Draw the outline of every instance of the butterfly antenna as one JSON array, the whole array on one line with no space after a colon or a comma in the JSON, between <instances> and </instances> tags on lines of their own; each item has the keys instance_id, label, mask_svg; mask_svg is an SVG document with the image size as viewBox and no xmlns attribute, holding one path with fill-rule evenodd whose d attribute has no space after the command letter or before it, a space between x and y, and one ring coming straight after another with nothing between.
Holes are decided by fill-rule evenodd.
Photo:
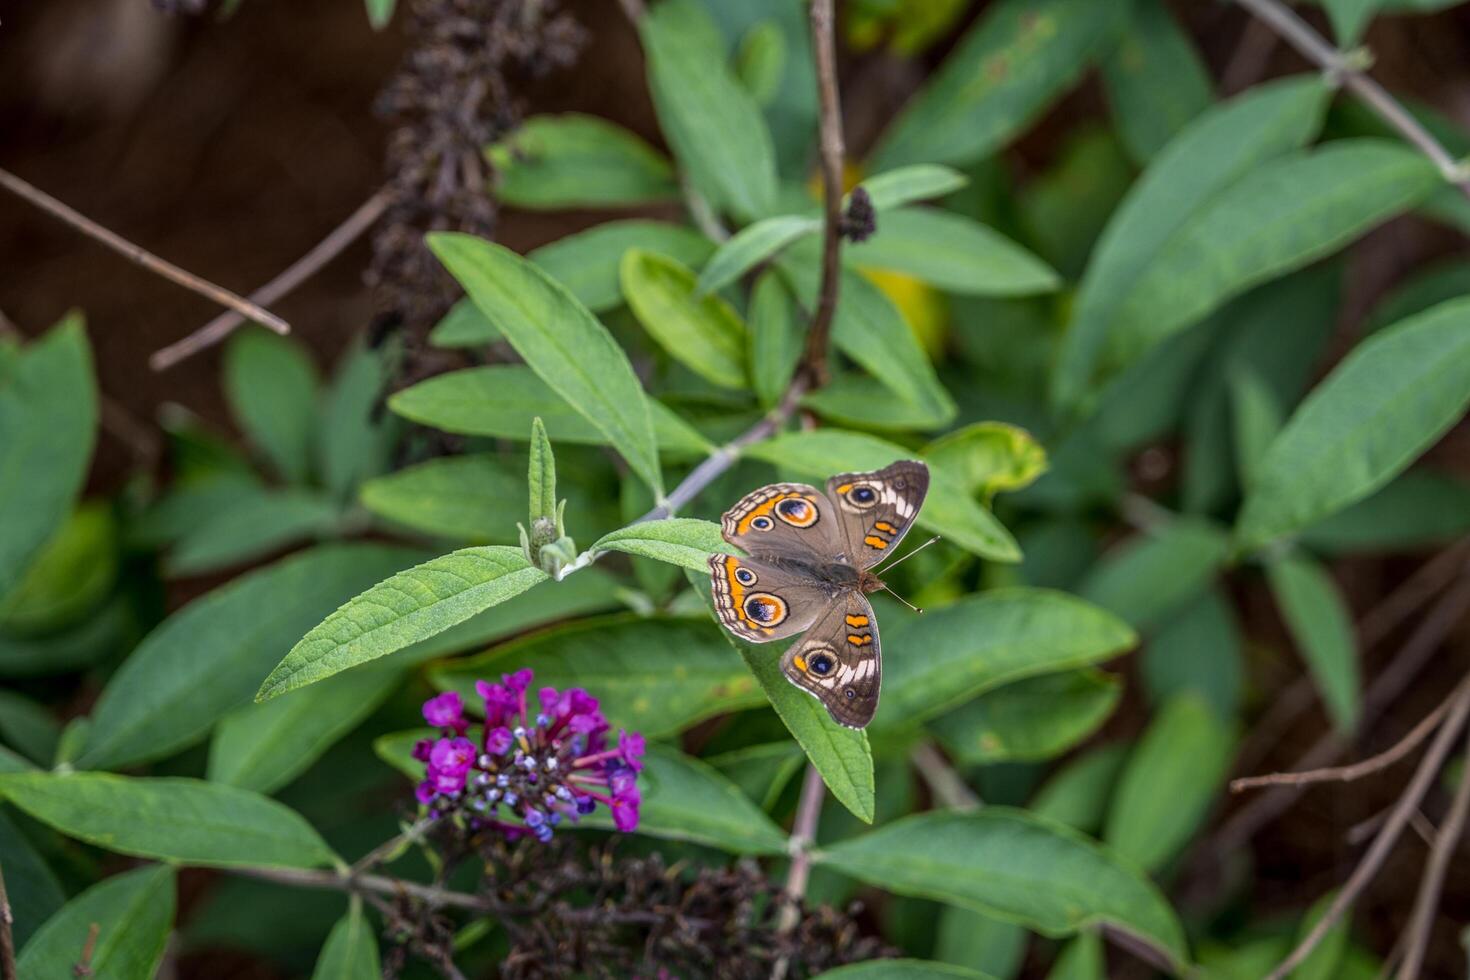
<instances>
[{"instance_id":1,"label":"butterfly antenna","mask_svg":"<svg viewBox=\"0 0 1470 980\"><path fill-rule=\"evenodd\" d=\"M941 539L941 535L935 535L908 553L895 560L883 570L885 573Z\"/></svg>"},{"instance_id":2,"label":"butterfly antenna","mask_svg":"<svg viewBox=\"0 0 1470 980\"><path fill-rule=\"evenodd\" d=\"M917 614L922 614L924 610L915 606L907 600L900 596L885 584L880 587L886 591L904 605Z\"/></svg>"}]
</instances>

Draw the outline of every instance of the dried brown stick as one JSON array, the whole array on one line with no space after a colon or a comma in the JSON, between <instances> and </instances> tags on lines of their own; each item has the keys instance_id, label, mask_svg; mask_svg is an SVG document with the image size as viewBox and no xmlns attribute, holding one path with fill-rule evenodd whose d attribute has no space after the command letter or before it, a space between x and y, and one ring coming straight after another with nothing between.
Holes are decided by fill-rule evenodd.
<instances>
[{"instance_id":1,"label":"dried brown stick","mask_svg":"<svg viewBox=\"0 0 1470 980\"><path fill-rule=\"evenodd\" d=\"M1373 111L1435 164L1444 178L1470 197L1470 169L1454 158L1422 124L1380 84L1364 72L1359 64L1345 56L1323 38L1303 19L1279 0L1235 0L1269 26L1304 56L1319 66L1334 80L1353 93Z\"/></svg>"},{"instance_id":2,"label":"dried brown stick","mask_svg":"<svg viewBox=\"0 0 1470 980\"><path fill-rule=\"evenodd\" d=\"M281 334L290 333L290 327L286 321L249 300L170 263L113 232L7 170L0 169L0 185L143 267L217 303L235 310Z\"/></svg>"},{"instance_id":3,"label":"dried brown stick","mask_svg":"<svg viewBox=\"0 0 1470 980\"><path fill-rule=\"evenodd\" d=\"M1457 695L1452 693L1393 746L1381 753L1351 765L1323 768L1298 772L1282 772L1242 778L1231 781L1230 788L1232 793L1267 785L1300 785L1331 781L1347 782L1372 774L1390 766L1407 755L1435 730L1447 714Z\"/></svg>"},{"instance_id":4,"label":"dried brown stick","mask_svg":"<svg viewBox=\"0 0 1470 980\"><path fill-rule=\"evenodd\" d=\"M274 303L290 293L318 272L370 228L381 216L391 202L391 192L385 188L370 197L345 220L302 257L250 295L250 301L261 304ZM222 341L248 320L240 312L233 311L222 314L189 335L153 353L148 361L152 370L162 371L199 352Z\"/></svg>"},{"instance_id":5,"label":"dried brown stick","mask_svg":"<svg viewBox=\"0 0 1470 980\"><path fill-rule=\"evenodd\" d=\"M837 78L833 0L811 0L810 20L819 99L819 141L824 190L824 219L822 271L817 304L807 338L802 368L818 388L829 378L828 357L830 332L837 304L842 228L843 173L845 152Z\"/></svg>"},{"instance_id":6,"label":"dried brown stick","mask_svg":"<svg viewBox=\"0 0 1470 980\"><path fill-rule=\"evenodd\" d=\"M1407 934L1405 955L1396 980L1416 980L1422 967L1434 917L1451 857L1463 838L1467 815L1470 810L1470 773L1462 773L1449 812L1436 834L1417 894ZM1466 737L1465 750L1470 757L1470 737Z\"/></svg>"},{"instance_id":7,"label":"dried brown stick","mask_svg":"<svg viewBox=\"0 0 1470 980\"><path fill-rule=\"evenodd\" d=\"M808 764L788 845L791 861L783 894L783 903L777 923L777 935L789 934L800 921L800 908L809 880L812 848L825 792L825 787L820 773L815 766ZM789 967L789 960L784 955L775 963L771 976L773 980L783 980Z\"/></svg>"},{"instance_id":8,"label":"dried brown stick","mask_svg":"<svg viewBox=\"0 0 1470 980\"><path fill-rule=\"evenodd\" d=\"M0 980L17 980L16 955L13 933L13 917L4 882L3 870L0 870Z\"/></svg>"},{"instance_id":9,"label":"dried brown stick","mask_svg":"<svg viewBox=\"0 0 1470 980\"><path fill-rule=\"evenodd\" d=\"M931 742L922 741L913 748L909 757L928 787L935 800L947 807L959 810L974 810L982 805L982 800Z\"/></svg>"},{"instance_id":10,"label":"dried brown stick","mask_svg":"<svg viewBox=\"0 0 1470 980\"><path fill-rule=\"evenodd\" d=\"M1303 940L1264 980L1281 980L1306 959L1374 878L1440 770L1455 740L1460 733L1470 712L1470 678L1458 684L1450 713L1375 840L1326 911Z\"/></svg>"}]
</instances>

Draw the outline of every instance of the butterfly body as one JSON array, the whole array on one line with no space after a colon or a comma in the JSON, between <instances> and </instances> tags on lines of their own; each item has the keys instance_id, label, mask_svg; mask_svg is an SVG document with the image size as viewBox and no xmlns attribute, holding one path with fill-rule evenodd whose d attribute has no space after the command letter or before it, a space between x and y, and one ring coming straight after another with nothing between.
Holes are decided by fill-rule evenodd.
<instances>
[{"instance_id":1,"label":"butterfly body","mask_svg":"<svg viewBox=\"0 0 1470 980\"><path fill-rule=\"evenodd\" d=\"M922 462L900 461L878 471L837 475L828 480L825 493L805 484L783 483L763 487L748 494L722 517L722 536L749 556L714 554L709 560L717 615L723 624L739 637L759 644L808 632L783 655L781 668L789 680L821 701L835 720L850 727L865 727L877 709L881 664L876 620L865 595L885 587L871 568L888 556L912 524L928 490L928 470Z\"/></svg>"}]
</instances>

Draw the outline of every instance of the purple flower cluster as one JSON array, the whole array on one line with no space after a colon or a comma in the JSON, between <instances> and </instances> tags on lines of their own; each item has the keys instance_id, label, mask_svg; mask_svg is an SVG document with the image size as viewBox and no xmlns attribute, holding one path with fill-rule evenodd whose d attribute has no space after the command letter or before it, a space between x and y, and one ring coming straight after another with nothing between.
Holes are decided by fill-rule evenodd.
<instances>
[{"instance_id":1,"label":"purple flower cluster","mask_svg":"<svg viewBox=\"0 0 1470 980\"><path fill-rule=\"evenodd\" d=\"M541 710L531 716L527 699L534 672L526 668L502 677L501 683L476 682L476 691L484 702L485 720L478 742L472 739L461 696L453 690L429 699L422 708L426 721L441 731L441 738L420 740L413 756L426 764L426 777L416 789L417 800L437 814L462 813L473 828L497 827L512 839L529 833L544 842L551 838L555 826L593 811L599 802L608 807L618 830L631 831L637 827L641 798L635 781L643 766L644 740L641 735L620 730L614 747L608 745L609 727L594 698L578 687L562 692L547 686L536 692Z\"/></svg>"}]
</instances>

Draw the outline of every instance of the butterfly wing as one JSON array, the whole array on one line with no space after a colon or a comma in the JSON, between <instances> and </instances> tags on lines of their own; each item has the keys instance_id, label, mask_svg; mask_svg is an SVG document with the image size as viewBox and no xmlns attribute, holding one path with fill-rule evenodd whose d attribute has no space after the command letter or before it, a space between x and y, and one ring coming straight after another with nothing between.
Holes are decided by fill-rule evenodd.
<instances>
[{"instance_id":1,"label":"butterfly wing","mask_svg":"<svg viewBox=\"0 0 1470 980\"><path fill-rule=\"evenodd\" d=\"M750 642L761 643L783 639L810 628L833 602L828 592L795 572L773 563L737 555L715 554L708 559L712 577L712 593L718 619L734 634Z\"/></svg>"},{"instance_id":2,"label":"butterfly wing","mask_svg":"<svg viewBox=\"0 0 1470 980\"><path fill-rule=\"evenodd\" d=\"M722 517L722 533L725 540L756 557L788 558L811 564L847 560L847 541L832 504L825 495L809 484L779 483L762 487L748 494L728 510Z\"/></svg>"},{"instance_id":3,"label":"butterfly wing","mask_svg":"<svg viewBox=\"0 0 1470 980\"><path fill-rule=\"evenodd\" d=\"M870 603L859 593L851 591L836 601L801 640L791 645L782 658L782 670L792 683L818 699L836 722L848 727L861 729L867 726L874 716L878 705L881 674L880 642L875 618Z\"/></svg>"},{"instance_id":4,"label":"butterfly wing","mask_svg":"<svg viewBox=\"0 0 1470 980\"><path fill-rule=\"evenodd\" d=\"M878 471L840 474L827 481L826 488L847 542L845 549L854 563L863 568L870 568L892 553L914 522L925 499L930 481L927 465L917 461L898 461Z\"/></svg>"}]
</instances>

